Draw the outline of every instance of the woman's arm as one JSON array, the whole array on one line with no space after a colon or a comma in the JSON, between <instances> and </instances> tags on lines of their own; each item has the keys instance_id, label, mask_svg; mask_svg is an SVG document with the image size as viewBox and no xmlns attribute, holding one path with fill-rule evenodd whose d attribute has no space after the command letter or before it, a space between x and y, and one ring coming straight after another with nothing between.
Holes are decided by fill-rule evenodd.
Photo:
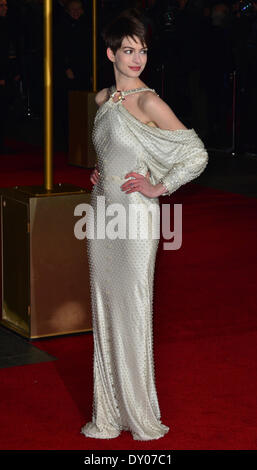
<instances>
[{"instance_id":1,"label":"woman's arm","mask_svg":"<svg viewBox=\"0 0 257 470\"><path fill-rule=\"evenodd\" d=\"M194 139L188 138L187 133L191 134L193 130L187 129L167 104L157 95L151 92L147 92L139 104L149 120L155 122L160 129L171 131L182 130L181 139L181 151L175 144L174 151L177 156L181 152L181 162L175 163L167 174L161 178L154 188L156 192L157 196L171 194L182 185L200 175L208 163L208 154L200 138L199 138L196 133ZM184 138L183 140L183 130L185 130Z\"/></svg>"},{"instance_id":2,"label":"woman's arm","mask_svg":"<svg viewBox=\"0 0 257 470\"><path fill-rule=\"evenodd\" d=\"M105 88L101 90L95 95L95 100L96 104L100 107L105 102L109 99L109 88Z\"/></svg>"},{"instance_id":3,"label":"woman's arm","mask_svg":"<svg viewBox=\"0 0 257 470\"><path fill-rule=\"evenodd\" d=\"M148 121L154 121L160 129L170 130L187 129L167 104L156 94L152 92L148 92L144 94L139 98L142 98L138 101L138 105L141 110L147 117Z\"/></svg>"},{"instance_id":4,"label":"woman's arm","mask_svg":"<svg viewBox=\"0 0 257 470\"><path fill-rule=\"evenodd\" d=\"M158 95L151 92L143 93L138 101L138 105L142 112L146 115L146 119L150 122L154 122L159 128L167 130L187 129L171 109ZM159 183L154 186L154 194L156 198L161 195L168 194L168 190L167 186L162 182Z\"/></svg>"}]
</instances>

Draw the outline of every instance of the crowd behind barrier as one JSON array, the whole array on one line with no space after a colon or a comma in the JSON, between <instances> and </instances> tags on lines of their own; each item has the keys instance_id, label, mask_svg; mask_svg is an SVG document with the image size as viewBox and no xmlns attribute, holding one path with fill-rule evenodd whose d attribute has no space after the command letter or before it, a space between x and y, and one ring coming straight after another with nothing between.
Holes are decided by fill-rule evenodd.
<instances>
[{"instance_id":1,"label":"crowd behind barrier","mask_svg":"<svg viewBox=\"0 0 257 470\"><path fill-rule=\"evenodd\" d=\"M142 13L147 28L150 41L148 61L143 80L163 97L182 121L189 127L194 127L208 147L225 148L231 145L233 124L236 132L236 144L240 151L253 153L257 152L257 140L255 111L257 104L257 0L154 0L136 1L98 0L98 30L118 12L129 6L137 7ZM0 153L6 152L5 140L6 122L25 119L41 119L43 115L43 0L0 0ZM68 95L70 90L92 90L92 0L53 0L53 58L54 114L55 130L68 139ZM98 35L98 89L113 83L112 65L108 61L103 41Z\"/></svg>"}]
</instances>

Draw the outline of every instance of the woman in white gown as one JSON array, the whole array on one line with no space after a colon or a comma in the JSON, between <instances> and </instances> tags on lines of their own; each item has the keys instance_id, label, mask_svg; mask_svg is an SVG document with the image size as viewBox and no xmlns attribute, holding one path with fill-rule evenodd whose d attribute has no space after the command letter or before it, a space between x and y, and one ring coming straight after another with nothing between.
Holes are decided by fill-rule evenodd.
<instances>
[{"instance_id":1,"label":"woman in white gown","mask_svg":"<svg viewBox=\"0 0 257 470\"><path fill-rule=\"evenodd\" d=\"M80 431L87 437L107 439L118 437L122 430L129 430L135 440L159 439L169 431L169 427L161 422L154 372L152 313L154 270L159 239L149 230L148 221L156 227L159 223L158 211L148 211L148 216L140 219L139 223L144 225L146 237L139 235L136 217L129 216L129 206L140 205L146 208L159 206L159 196L173 193L182 185L198 176L205 168L208 158L204 145L193 129L188 129L181 123L167 104L150 88L145 85L139 78L147 62L147 48L145 27L138 17L126 12L106 27L103 35L107 46L107 56L114 66L115 84L98 92L95 99L99 107L95 119L92 137L97 155L97 167L90 176L94 186L91 195L91 204L95 214L87 219L87 231L95 235L87 239L90 279L94 344L93 376L94 380L92 421L86 423ZM118 230L116 238L107 235L108 216L115 215L110 208L118 209L113 204L122 206L124 216L115 220ZM129 225L136 225L137 237L130 238ZM106 230L105 236L98 231L95 226L101 222Z\"/></svg>"}]
</instances>

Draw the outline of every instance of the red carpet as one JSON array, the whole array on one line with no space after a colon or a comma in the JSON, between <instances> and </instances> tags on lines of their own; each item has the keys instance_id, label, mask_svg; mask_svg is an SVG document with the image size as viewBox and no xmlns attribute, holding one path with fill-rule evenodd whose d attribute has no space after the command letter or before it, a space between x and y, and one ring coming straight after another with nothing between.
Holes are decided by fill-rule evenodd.
<instances>
[{"instance_id":1,"label":"red carpet","mask_svg":"<svg viewBox=\"0 0 257 470\"><path fill-rule=\"evenodd\" d=\"M256 268L257 200L244 196L188 184L169 198L162 196L161 203L183 203L183 245L178 251L163 251L161 239L156 264L154 311L154 344L156 381L163 423L170 426L170 432L161 439L147 442L134 441L130 433L124 431L117 439L105 440L87 438L80 434L80 427L92 417L92 390L93 338L91 334L34 341L34 345L57 357L56 361L10 368L0 369L0 414L1 418L0 449L148 449L257 449L256 394L257 321L256 312ZM20 154L0 157L0 186L42 183L42 157L35 150ZM59 154L55 158L55 181L72 183L90 188L89 171L66 165L65 155Z\"/></svg>"}]
</instances>

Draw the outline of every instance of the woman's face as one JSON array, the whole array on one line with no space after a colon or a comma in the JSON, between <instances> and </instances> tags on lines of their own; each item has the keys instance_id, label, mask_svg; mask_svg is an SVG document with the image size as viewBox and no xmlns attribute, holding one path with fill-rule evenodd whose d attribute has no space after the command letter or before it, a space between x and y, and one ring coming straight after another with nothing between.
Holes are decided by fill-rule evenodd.
<instances>
[{"instance_id":1,"label":"woman's face","mask_svg":"<svg viewBox=\"0 0 257 470\"><path fill-rule=\"evenodd\" d=\"M122 41L121 47L117 50L115 54L108 47L109 51L108 58L112 60L118 72L122 73L121 74L131 78L136 78L141 74L145 67L147 60L147 48L146 44L142 45L139 38L135 37L136 41L131 37L125 37Z\"/></svg>"}]
</instances>

